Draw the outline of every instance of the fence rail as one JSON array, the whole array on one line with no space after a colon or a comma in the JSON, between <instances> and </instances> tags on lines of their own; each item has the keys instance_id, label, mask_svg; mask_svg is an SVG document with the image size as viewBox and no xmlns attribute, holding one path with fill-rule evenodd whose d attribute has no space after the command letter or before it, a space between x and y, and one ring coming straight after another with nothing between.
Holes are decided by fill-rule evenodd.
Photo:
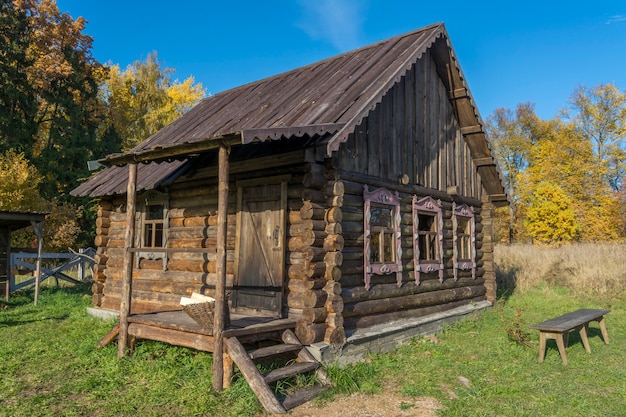
<instances>
[{"instance_id":1,"label":"fence rail","mask_svg":"<svg viewBox=\"0 0 626 417\"><path fill-rule=\"evenodd\" d=\"M91 247L70 253L42 253L41 260L60 259L58 260L68 259L68 261L57 267L49 268L41 266L41 275L39 281L42 282L49 278L54 278L57 286L61 280L74 284L82 282L89 276L93 275L93 270L95 250ZM20 289L35 284L35 278L37 253L16 252L11 254L10 261L9 294ZM33 277L17 283L16 275L30 275L32 273ZM77 277L73 278L66 273L68 270L77 268ZM23 274L18 274L18 271L23 271ZM91 275L86 273L91 270ZM30 258L34 261L29 262Z\"/></svg>"}]
</instances>

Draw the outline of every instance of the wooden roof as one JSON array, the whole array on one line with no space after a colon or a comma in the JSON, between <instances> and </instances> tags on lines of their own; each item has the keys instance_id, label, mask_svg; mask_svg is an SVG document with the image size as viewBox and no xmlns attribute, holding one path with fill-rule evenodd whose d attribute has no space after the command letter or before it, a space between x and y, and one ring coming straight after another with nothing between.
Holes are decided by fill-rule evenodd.
<instances>
[{"instance_id":1,"label":"wooden roof","mask_svg":"<svg viewBox=\"0 0 626 417\"><path fill-rule=\"evenodd\" d=\"M506 202L505 189L488 144L482 122L462 73L443 24L439 23L290 71L220 93L205 99L184 115L156 133L128 153L111 155L100 162L111 165L172 159L214 149L222 144L233 145L267 140L308 138L315 137L324 141L329 156L345 142L354 129L425 52L430 49L440 76L447 88L460 120L462 129L488 193ZM123 182L112 178L120 173L109 168L75 189L71 194L99 196L125 193ZM143 187L148 189L173 171L165 172L162 165L150 164L137 174L152 177L151 181L144 180Z\"/></svg>"},{"instance_id":2,"label":"wooden roof","mask_svg":"<svg viewBox=\"0 0 626 417\"><path fill-rule=\"evenodd\" d=\"M44 212L16 211L0 210L0 229L13 231L32 226L30 222L40 222L45 220L45 216L50 213Z\"/></svg>"}]
</instances>

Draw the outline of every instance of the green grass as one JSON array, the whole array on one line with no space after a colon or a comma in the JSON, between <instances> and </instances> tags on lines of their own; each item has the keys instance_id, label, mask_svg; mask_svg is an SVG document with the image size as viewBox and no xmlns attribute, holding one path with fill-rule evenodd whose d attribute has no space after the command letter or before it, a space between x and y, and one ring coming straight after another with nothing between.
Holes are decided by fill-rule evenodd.
<instances>
[{"instance_id":1,"label":"green grass","mask_svg":"<svg viewBox=\"0 0 626 417\"><path fill-rule=\"evenodd\" d=\"M563 366L554 341L549 341L546 360L538 364L538 333L528 329L529 325L581 307L602 308L606 306L580 301L564 290L553 291L546 287L528 292L522 297L512 296L506 304L500 303L492 310L451 327L435 338L419 339L391 354L377 356L373 362L385 376L396 381L402 392L409 396L431 396L440 400L445 408L440 414L446 416L622 416L626 409L626 355L623 348L626 344L626 303L622 302L605 317L611 343L604 346L598 328L592 324L589 334L592 354L586 353L577 333L572 333L567 351L569 365ZM529 341L511 338L509 334L513 327L528 332ZM464 378L470 383L463 384L460 378Z\"/></svg>"},{"instance_id":2,"label":"green grass","mask_svg":"<svg viewBox=\"0 0 626 417\"><path fill-rule=\"evenodd\" d=\"M437 398L442 404L440 416L624 416L626 407L626 300L622 295L626 280L617 276L617 297L602 291L595 295L575 289L586 287L580 278L569 277L568 286L546 279L544 284L528 285L520 281L525 275L523 260L506 271L519 270L507 279L517 280L492 309L447 328L435 337L418 339L392 353L371 356L365 361L343 369L327 369L337 386L316 402L321 405L344 393L358 392L383 394L392 388L407 397L397 411L411 407L411 399L425 396ZM13 296L6 309L0 303L0 416L259 416L265 413L243 378L237 371L231 388L218 393L212 391L211 354L154 342L140 342L133 356L118 361L115 343L98 350L95 346L114 324L91 317L85 312L91 301L88 287L72 288L43 288L38 307L32 305L32 291ZM529 325L582 307L612 309L605 319L611 343L605 346L596 323L591 325L589 335L592 354L586 353L577 333L572 333L567 351L569 365L563 366L554 341L549 341L545 363L538 363L538 332L528 329ZM288 390L291 386L280 386L279 390Z\"/></svg>"}]
</instances>

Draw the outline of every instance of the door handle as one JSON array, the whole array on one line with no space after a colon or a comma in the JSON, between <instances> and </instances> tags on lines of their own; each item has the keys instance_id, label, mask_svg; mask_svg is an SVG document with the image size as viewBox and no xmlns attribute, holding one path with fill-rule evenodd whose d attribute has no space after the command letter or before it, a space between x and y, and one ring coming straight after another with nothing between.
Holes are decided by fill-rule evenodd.
<instances>
[{"instance_id":1,"label":"door handle","mask_svg":"<svg viewBox=\"0 0 626 417\"><path fill-rule=\"evenodd\" d=\"M273 232L273 234L274 244L276 248L279 247L279 244L280 230L279 226L276 226Z\"/></svg>"}]
</instances>

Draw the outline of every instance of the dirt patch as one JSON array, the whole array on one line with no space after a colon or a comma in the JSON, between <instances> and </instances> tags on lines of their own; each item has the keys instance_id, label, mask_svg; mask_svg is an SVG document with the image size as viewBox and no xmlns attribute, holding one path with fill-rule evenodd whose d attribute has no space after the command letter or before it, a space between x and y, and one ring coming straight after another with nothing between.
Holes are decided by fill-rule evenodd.
<instances>
[{"instance_id":1,"label":"dirt patch","mask_svg":"<svg viewBox=\"0 0 626 417\"><path fill-rule=\"evenodd\" d=\"M412 398L391 392L383 394L365 394L359 393L350 395L336 396L334 400L321 406L316 405L314 401L307 403L295 408L289 412L289 416L296 417L436 417L438 410L442 409L442 405L436 399L427 397L421 398Z\"/></svg>"}]
</instances>

